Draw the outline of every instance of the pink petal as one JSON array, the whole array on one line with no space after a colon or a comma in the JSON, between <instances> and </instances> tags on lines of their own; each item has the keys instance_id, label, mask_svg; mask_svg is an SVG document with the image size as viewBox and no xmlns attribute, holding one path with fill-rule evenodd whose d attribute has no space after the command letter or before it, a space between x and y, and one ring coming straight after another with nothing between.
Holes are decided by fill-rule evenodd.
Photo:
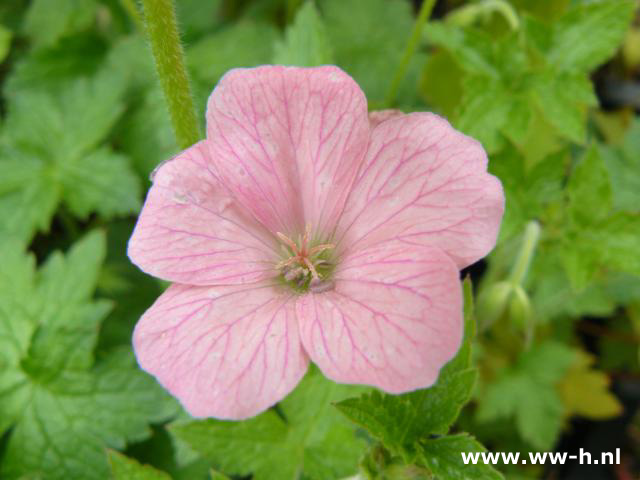
<instances>
[{"instance_id":1,"label":"pink petal","mask_svg":"<svg viewBox=\"0 0 640 480\"><path fill-rule=\"evenodd\" d=\"M244 207L269 229L289 234L300 233L308 221L316 232L332 232L364 155L369 135L366 98L353 79L336 67L301 68L274 66L264 66L252 69L234 69L223 77L209 99L207 115L207 130L216 171Z\"/></svg>"},{"instance_id":2,"label":"pink petal","mask_svg":"<svg viewBox=\"0 0 640 480\"><path fill-rule=\"evenodd\" d=\"M395 109L386 109L382 110L378 110L369 112L369 119L371 128L375 128L377 126L381 123L389 119L404 115L402 111Z\"/></svg>"},{"instance_id":3,"label":"pink petal","mask_svg":"<svg viewBox=\"0 0 640 480\"><path fill-rule=\"evenodd\" d=\"M349 255L342 259L335 273L335 285L333 290L318 294L309 294L299 298L296 305L301 337L305 350L326 376L338 382L373 385L391 393L400 393L430 386L437 378L439 369L452 358L459 347L463 333L462 296L457 266L446 254L435 248L410 246L395 242L389 242Z\"/></svg>"},{"instance_id":4,"label":"pink petal","mask_svg":"<svg viewBox=\"0 0 640 480\"><path fill-rule=\"evenodd\" d=\"M338 237L342 245L361 248L392 239L414 244L437 247L446 252L462 268L485 256L494 247L504 209L504 194L499 180L486 172L487 157L480 143L452 128L447 121L437 115L426 113L413 113L386 120L373 130L367 154L340 221L342 229Z\"/></svg>"},{"instance_id":5,"label":"pink petal","mask_svg":"<svg viewBox=\"0 0 640 480\"><path fill-rule=\"evenodd\" d=\"M165 388L180 400L187 411L195 417L214 417L224 419L241 419L253 416L270 407L289 393L304 375L309 361L301 346L290 295L278 294L272 287L266 286L249 289L238 286L198 287L173 284L141 318L134 331L134 348L140 366L156 377Z\"/></svg>"},{"instance_id":6,"label":"pink petal","mask_svg":"<svg viewBox=\"0 0 640 480\"><path fill-rule=\"evenodd\" d=\"M141 214L128 246L128 254L132 261L147 273L167 280L197 285L220 284L234 284L252 282L274 275L274 262L277 258L275 238L256 222L241 211L210 171L211 163L204 142L200 142L158 168Z\"/></svg>"}]
</instances>

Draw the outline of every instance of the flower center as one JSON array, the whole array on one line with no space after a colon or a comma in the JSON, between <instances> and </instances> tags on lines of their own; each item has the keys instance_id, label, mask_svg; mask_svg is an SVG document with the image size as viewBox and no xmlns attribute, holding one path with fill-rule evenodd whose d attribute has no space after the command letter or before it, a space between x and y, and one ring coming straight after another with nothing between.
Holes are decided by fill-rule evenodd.
<instances>
[{"instance_id":1,"label":"flower center","mask_svg":"<svg viewBox=\"0 0 640 480\"><path fill-rule=\"evenodd\" d=\"M282 281L297 292L302 293L310 291L318 293L332 288L332 284L328 278L334 266L331 260L331 251L335 248L335 244L327 243L314 244L311 240L311 226L307 224L304 235L298 235L298 241L296 242L280 232L275 233L281 242L281 247L284 253L284 259L276 264L276 268L280 274Z\"/></svg>"}]
</instances>

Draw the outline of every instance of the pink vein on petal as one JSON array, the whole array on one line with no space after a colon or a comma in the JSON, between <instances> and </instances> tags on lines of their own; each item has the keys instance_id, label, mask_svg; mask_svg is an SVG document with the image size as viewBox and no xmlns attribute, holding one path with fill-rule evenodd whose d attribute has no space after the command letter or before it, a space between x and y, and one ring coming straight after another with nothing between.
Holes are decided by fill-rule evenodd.
<instances>
[{"instance_id":1,"label":"pink vein on petal","mask_svg":"<svg viewBox=\"0 0 640 480\"><path fill-rule=\"evenodd\" d=\"M329 235L334 228L365 152L369 134L366 99L356 83L337 67L321 67L310 69L290 67L266 66L253 69L234 69L223 77L209 99L207 114L207 138L218 173L240 203L258 220L273 232L293 233L302 231L306 223L312 224L315 231Z\"/></svg>"},{"instance_id":2,"label":"pink vein on petal","mask_svg":"<svg viewBox=\"0 0 640 480\"><path fill-rule=\"evenodd\" d=\"M335 286L332 291L307 295L297 299L296 308L302 342L310 357L328 377L338 382L373 385L392 393L401 393L429 386L436 380L439 370L457 351L462 335L462 299L457 267L449 257L437 248L408 245L398 242L389 241L343 257L335 275Z\"/></svg>"},{"instance_id":3,"label":"pink vein on petal","mask_svg":"<svg viewBox=\"0 0 640 480\"><path fill-rule=\"evenodd\" d=\"M273 260L277 258L277 244L273 236L250 217L241 211L208 167L210 160L204 142L200 142L176 157L160 166L154 175L153 182L141 214L128 246L128 253L133 262L146 272L166 280L195 285L249 283L274 276Z\"/></svg>"},{"instance_id":4,"label":"pink vein on petal","mask_svg":"<svg viewBox=\"0 0 640 480\"><path fill-rule=\"evenodd\" d=\"M504 196L500 182L486 171L487 161L486 154L478 142L456 131L443 119L434 114L416 113L393 117L380 123L373 131L367 155L347 202L337 237L344 249L356 249L395 239L418 245L438 247L452 257L461 269L488 254L495 245L504 208Z\"/></svg>"},{"instance_id":5,"label":"pink vein on petal","mask_svg":"<svg viewBox=\"0 0 640 480\"><path fill-rule=\"evenodd\" d=\"M173 394L193 416L240 419L255 415L277 402L293 389L307 370L308 359L302 348L295 319L294 304L289 295L279 293L270 286L254 286L250 288L238 286L198 287L179 285L172 285L141 318L134 331L134 347L139 364Z\"/></svg>"}]
</instances>

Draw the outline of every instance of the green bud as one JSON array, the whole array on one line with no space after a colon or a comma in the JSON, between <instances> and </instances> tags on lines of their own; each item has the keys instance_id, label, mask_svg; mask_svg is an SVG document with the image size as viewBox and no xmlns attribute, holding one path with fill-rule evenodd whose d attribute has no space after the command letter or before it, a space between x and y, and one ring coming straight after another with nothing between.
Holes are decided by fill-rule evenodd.
<instances>
[{"instance_id":1,"label":"green bud","mask_svg":"<svg viewBox=\"0 0 640 480\"><path fill-rule=\"evenodd\" d=\"M478 320L482 328L488 328L494 323L503 315L507 308L507 304L513 290L513 285L509 282L502 282L496 283L485 289L481 293L478 298L476 310L478 316Z\"/></svg>"},{"instance_id":2,"label":"green bud","mask_svg":"<svg viewBox=\"0 0 640 480\"><path fill-rule=\"evenodd\" d=\"M516 286L513 290L512 294L509 300L509 309L508 307L509 317L513 323L520 328L527 329L530 327L533 316L531 304L530 300L527 294L521 286Z\"/></svg>"}]
</instances>

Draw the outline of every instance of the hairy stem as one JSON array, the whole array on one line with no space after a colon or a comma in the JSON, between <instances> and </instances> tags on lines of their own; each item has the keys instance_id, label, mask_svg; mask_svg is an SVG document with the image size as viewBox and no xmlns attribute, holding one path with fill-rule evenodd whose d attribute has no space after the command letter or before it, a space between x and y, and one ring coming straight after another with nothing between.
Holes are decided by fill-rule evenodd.
<instances>
[{"instance_id":1,"label":"hairy stem","mask_svg":"<svg viewBox=\"0 0 640 480\"><path fill-rule=\"evenodd\" d=\"M423 27L431 13L435 4L435 0L423 0L418 16L414 24L411 35L400 62L396 70L389 89L385 98L385 103L388 108L393 105L398 94L399 89L404 78L411 59L417 48L420 41Z\"/></svg>"},{"instance_id":2,"label":"hairy stem","mask_svg":"<svg viewBox=\"0 0 640 480\"><path fill-rule=\"evenodd\" d=\"M176 138L181 148L187 148L199 140L200 134L188 77L185 66L184 53L179 37L176 21L175 9L172 0L142 0L146 27L160 81L168 106Z\"/></svg>"}]
</instances>

